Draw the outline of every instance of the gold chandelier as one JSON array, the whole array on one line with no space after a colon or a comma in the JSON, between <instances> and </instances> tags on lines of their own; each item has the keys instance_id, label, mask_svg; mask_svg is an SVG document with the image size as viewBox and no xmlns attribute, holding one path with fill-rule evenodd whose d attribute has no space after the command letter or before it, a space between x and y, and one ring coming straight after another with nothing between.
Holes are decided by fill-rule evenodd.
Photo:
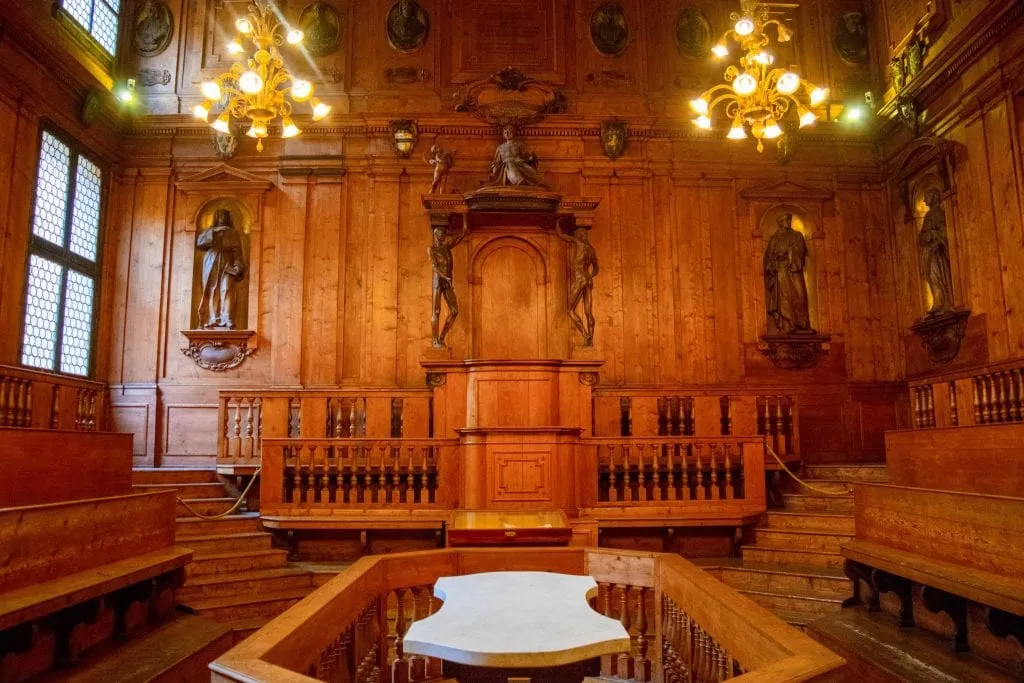
<instances>
[{"instance_id":1,"label":"gold chandelier","mask_svg":"<svg viewBox=\"0 0 1024 683\"><path fill-rule=\"evenodd\" d=\"M738 44L741 53L737 64L729 64L724 73L725 83L714 86L689 103L691 108L698 116L693 122L701 129L712 130L712 114L718 105L732 122L727 138L737 140L747 138L748 132L757 140L757 151L764 151L763 139L776 139L783 135L781 123L788 112L795 108L799 127L809 125L823 114L828 91L803 79L794 70L772 66L776 58L768 48L772 42L767 33L769 27L774 26L778 42L787 42L793 38L793 31L771 15L771 4L756 0L741 0L741 13L730 13L730 19L735 25L722 36L712 49L713 55L720 60L729 57L731 44Z\"/></svg>"},{"instance_id":2,"label":"gold chandelier","mask_svg":"<svg viewBox=\"0 0 1024 683\"><path fill-rule=\"evenodd\" d=\"M257 139L257 151L263 151L263 138L268 137L268 124L279 116L282 121L281 138L290 138L301 134L292 117L293 103L309 103L314 122L323 119L332 108L313 96L313 85L307 80L295 78L285 66L278 48L285 43L297 48L302 44L303 31L294 28L288 29L280 23L272 0L253 0L248 9L248 16L237 20L235 24L238 34L227 46L227 52L236 57L246 51L243 44L246 37L255 45L255 52L243 63L235 62L227 72L201 84L200 89L205 101L192 109L195 118L208 122L212 109L222 105L222 110L210 127L224 134L230 133L231 118L250 121L247 136Z\"/></svg>"}]
</instances>

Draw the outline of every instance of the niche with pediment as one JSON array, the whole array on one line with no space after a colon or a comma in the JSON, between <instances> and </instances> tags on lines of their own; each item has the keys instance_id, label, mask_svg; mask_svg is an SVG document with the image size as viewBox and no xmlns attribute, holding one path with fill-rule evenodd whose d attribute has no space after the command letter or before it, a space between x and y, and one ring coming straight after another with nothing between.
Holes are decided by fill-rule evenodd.
<instances>
[{"instance_id":1,"label":"niche with pediment","mask_svg":"<svg viewBox=\"0 0 1024 683\"><path fill-rule=\"evenodd\" d=\"M193 268L190 330L247 330L250 276L252 215L241 203L231 197L219 197L207 201L200 210L196 222Z\"/></svg>"}]
</instances>

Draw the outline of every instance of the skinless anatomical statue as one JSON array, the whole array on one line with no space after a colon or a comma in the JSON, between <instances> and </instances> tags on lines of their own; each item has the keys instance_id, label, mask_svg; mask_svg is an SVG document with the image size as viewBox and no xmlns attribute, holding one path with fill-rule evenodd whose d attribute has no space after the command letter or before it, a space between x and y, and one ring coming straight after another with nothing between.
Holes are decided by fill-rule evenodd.
<instances>
[{"instance_id":1,"label":"skinless anatomical statue","mask_svg":"<svg viewBox=\"0 0 1024 683\"><path fill-rule=\"evenodd\" d=\"M577 227L570 237L557 228L555 234L572 245L569 256L570 274L568 306L569 315L573 323L582 336L584 348L593 346L595 319L592 309L593 281L599 270L596 252L594 248L589 242L586 229ZM576 311L582 302L585 321Z\"/></svg>"},{"instance_id":2,"label":"skinless anatomical statue","mask_svg":"<svg viewBox=\"0 0 1024 683\"><path fill-rule=\"evenodd\" d=\"M434 194L440 192L442 193L446 191L448 174L454 163L454 155L445 151L440 145L435 144L430 147L429 156L424 156L424 161L433 167L433 177L429 193Z\"/></svg>"},{"instance_id":3,"label":"skinless anatomical statue","mask_svg":"<svg viewBox=\"0 0 1024 683\"><path fill-rule=\"evenodd\" d=\"M458 316L458 304L453 282L453 265L452 248L464 239L469 231L468 216L463 214L463 228L457 235L449 237L444 226L435 226L432 231L432 243L429 249L429 256L433 271L432 288L432 316L431 321L432 343L435 348L446 348L445 338ZM447 304L448 314L443 325L439 330L442 297Z\"/></svg>"},{"instance_id":4,"label":"skinless anatomical statue","mask_svg":"<svg viewBox=\"0 0 1024 683\"><path fill-rule=\"evenodd\" d=\"M198 234L195 248L204 251L202 267L203 292L198 309L199 324L206 329L235 329L237 320L235 308L236 290L240 281L244 279L246 273L241 234L233 225L231 211L222 208L215 211L213 224Z\"/></svg>"}]
</instances>

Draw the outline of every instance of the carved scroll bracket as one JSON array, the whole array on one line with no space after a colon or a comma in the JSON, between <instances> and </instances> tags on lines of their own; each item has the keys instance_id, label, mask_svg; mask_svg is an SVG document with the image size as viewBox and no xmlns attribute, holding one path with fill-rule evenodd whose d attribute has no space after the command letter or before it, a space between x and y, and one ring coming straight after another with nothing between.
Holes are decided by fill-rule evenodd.
<instances>
[{"instance_id":1,"label":"carved scroll bracket","mask_svg":"<svg viewBox=\"0 0 1024 683\"><path fill-rule=\"evenodd\" d=\"M454 99L454 111L470 113L480 120L498 126L512 125L518 127L539 122L550 114L565 113L566 107L564 95L550 86L526 75L510 66L485 79L470 83L456 93Z\"/></svg>"},{"instance_id":2,"label":"carved scroll bracket","mask_svg":"<svg viewBox=\"0 0 1024 683\"><path fill-rule=\"evenodd\" d=\"M188 338L190 344L181 351L192 360L201 368L216 372L220 372L236 368L255 352L255 348L249 347L249 341L256 333L252 330L215 330L183 330L182 334Z\"/></svg>"},{"instance_id":3,"label":"carved scroll bracket","mask_svg":"<svg viewBox=\"0 0 1024 683\"><path fill-rule=\"evenodd\" d=\"M808 369L816 365L819 360L827 354L830 347L831 336L798 332L787 334L771 334L762 336L759 341L759 351L772 362L774 366L781 369L794 370Z\"/></svg>"},{"instance_id":4,"label":"carved scroll bracket","mask_svg":"<svg viewBox=\"0 0 1024 683\"><path fill-rule=\"evenodd\" d=\"M909 329L920 338L923 346L927 351L929 357L933 362L945 364L951 362L957 355L966 332L967 323L970 316L970 310L960 309L946 313L926 316L920 319Z\"/></svg>"}]
</instances>

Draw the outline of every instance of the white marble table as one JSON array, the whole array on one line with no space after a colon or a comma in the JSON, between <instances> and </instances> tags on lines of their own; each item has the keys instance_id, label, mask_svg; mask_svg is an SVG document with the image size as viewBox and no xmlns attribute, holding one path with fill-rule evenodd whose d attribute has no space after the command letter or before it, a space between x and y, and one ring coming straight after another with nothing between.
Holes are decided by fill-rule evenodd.
<instances>
[{"instance_id":1,"label":"white marble table","mask_svg":"<svg viewBox=\"0 0 1024 683\"><path fill-rule=\"evenodd\" d=\"M500 668L532 668L564 665L603 655L629 651L630 636L618 621L599 614L588 605L588 598L596 594L598 586L592 577L541 572L491 572L441 578L435 583L434 595L445 602L438 612L411 625L404 639L404 651L467 665Z\"/></svg>"}]
</instances>

